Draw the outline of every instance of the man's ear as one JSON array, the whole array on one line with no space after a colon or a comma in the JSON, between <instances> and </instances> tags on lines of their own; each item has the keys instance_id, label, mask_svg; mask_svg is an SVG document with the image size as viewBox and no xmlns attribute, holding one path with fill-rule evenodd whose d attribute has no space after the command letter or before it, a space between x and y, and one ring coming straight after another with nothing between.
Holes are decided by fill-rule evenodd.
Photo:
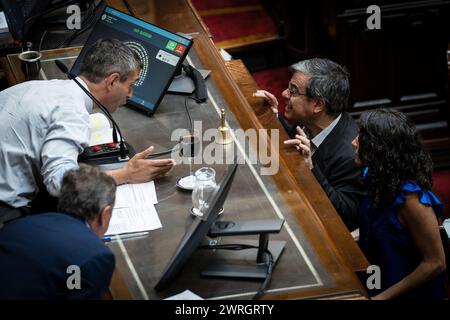
<instances>
[{"instance_id":1,"label":"man's ear","mask_svg":"<svg viewBox=\"0 0 450 320\"><path fill-rule=\"evenodd\" d=\"M112 73L108 76L105 79L106 84L108 92L109 90L110 92L117 81L120 81L120 74L116 72L115 72L113 73Z\"/></svg>"},{"instance_id":2,"label":"man's ear","mask_svg":"<svg viewBox=\"0 0 450 320\"><path fill-rule=\"evenodd\" d=\"M326 104L324 100L322 99L316 99L315 101L314 108L313 110L314 114L318 114L324 112L325 112Z\"/></svg>"},{"instance_id":3,"label":"man's ear","mask_svg":"<svg viewBox=\"0 0 450 320\"><path fill-rule=\"evenodd\" d=\"M103 237L107 230L109 226L109 224L112 214L112 206L108 205L101 210L99 215L93 220L92 219L89 223L91 227L95 234L96 234L100 237Z\"/></svg>"},{"instance_id":4,"label":"man's ear","mask_svg":"<svg viewBox=\"0 0 450 320\"><path fill-rule=\"evenodd\" d=\"M112 212L113 208L110 204L102 209L99 217L100 219L100 221L99 221L102 227L105 231L106 232L109 226L109 223L112 216Z\"/></svg>"}]
</instances>

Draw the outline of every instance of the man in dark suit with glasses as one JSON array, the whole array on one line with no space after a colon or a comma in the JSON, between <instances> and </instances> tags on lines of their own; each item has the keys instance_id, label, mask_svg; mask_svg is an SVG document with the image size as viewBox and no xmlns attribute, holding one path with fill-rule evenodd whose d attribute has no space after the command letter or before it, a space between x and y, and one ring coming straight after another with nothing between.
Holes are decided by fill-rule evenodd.
<instances>
[{"instance_id":1,"label":"man in dark suit with glasses","mask_svg":"<svg viewBox=\"0 0 450 320\"><path fill-rule=\"evenodd\" d=\"M345 111L350 91L349 77L345 69L336 63L327 59L319 59L315 58L298 62L290 67L292 74L288 87L281 95L286 99L285 118L296 125L290 127L283 123L292 139L285 141L285 143L293 146L303 155L307 165L312 171L350 231L358 228L358 214L359 206L365 192L359 170L354 160L354 150L350 142L357 136L357 126L353 119ZM264 90L258 90L253 96L265 98L274 112L278 114L278 102L274 95Z\"/></svg>"}]
</instances>

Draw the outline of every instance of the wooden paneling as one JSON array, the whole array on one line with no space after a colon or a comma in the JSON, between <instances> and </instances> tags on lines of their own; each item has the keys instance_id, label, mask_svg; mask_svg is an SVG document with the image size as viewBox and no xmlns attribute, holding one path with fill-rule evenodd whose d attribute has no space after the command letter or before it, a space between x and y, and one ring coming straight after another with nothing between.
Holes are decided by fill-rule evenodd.
<instances>
[{"instance_id":1,"label":"wooden paneling","mask_svg":"<svg viewBox=\"0 0 450 320\"><path fill-rule=\"evenodd\" d=\"M422 135L429 150L448 149L450 141L450 119L448 89L448 79L445 54L450 37L450 1L381 1L377 3L381 9L381 30L368 30L366 24L368 16L366 8L373 3L369 1L346 1L326 0L302 2L290 0L282 0L282 18L285 22L286 46L300 58L324 57L334 60L347 67L351 75L351 97L348 111L356 118L364 111L382 107L396 109L406 113L413 119Z\"/></svg>"}]
</instances>

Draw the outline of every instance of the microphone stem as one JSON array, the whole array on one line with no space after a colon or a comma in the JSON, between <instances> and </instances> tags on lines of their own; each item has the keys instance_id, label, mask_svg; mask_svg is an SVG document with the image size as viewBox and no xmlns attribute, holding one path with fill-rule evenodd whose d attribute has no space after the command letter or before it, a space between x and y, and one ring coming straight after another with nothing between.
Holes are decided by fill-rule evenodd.
<instances>
[{"instance_id":1,"label":"microphone stem","mask_svg":"<svg viewBox=\"0 0 450 320\"><path fill-rule=\"evenodd\" d=\"M117 132L115 126L113 126L112 136L114 144L115 143L119 142L118 141Z\"/></svg>"}]
</instances>

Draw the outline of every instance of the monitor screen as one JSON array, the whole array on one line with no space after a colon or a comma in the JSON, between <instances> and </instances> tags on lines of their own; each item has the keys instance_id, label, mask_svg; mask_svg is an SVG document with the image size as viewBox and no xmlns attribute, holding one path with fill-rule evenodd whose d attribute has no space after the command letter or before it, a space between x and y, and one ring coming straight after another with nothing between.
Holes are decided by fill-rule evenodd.
<instances>
[{"instance_id":1,"label":"monitor screen","mask_svg":"<svg viewBox=\"0 0 450 320\"><path fill-rule=\"evenodd\" d=\"M136 82L133 97L126 103L139 108L152 115L156 110L176 72L180 66L192 45L192 40L186 38L124 13L110 7L105 7L98 22L94 27L88 39L70 72L73 75L78 75L85 53L92 44L99 39L104 38L115 38L129 45L138 55L143 63L143 68L141 71L139 81Z\"/></svg>"},{"instance_id":2,"label":"monitor screen","mask_svg":"<svg viewBox=\"0 0 450 320\"><path fill-rule=\"evenodd\" d=\"M196 217L186 232L179 244L174 254L165 269L159 281L155 287L156 290L162 290L168 286L170 282L181 269L195 250L196 250L209 231L211 227L218 217L232 183L238 164L230 164L225 174L220 183L220 187L215 193L211 195L207 202L210 204L203 218Z\"/></svg>"},{"instance_id":3,"label":"monitor screen","mask_svg":"<svg viewBox=\"0 0 450 320\"><path fill-rule=\"evenodd\" d=\"M22 40L25 32L25 35L32 26L34 21L39 14L43 13L51 1L52 0L0 0L0 3L8 21L8 25L11 33L14 39L18 40Z\"/></svg>"}]
</instances>

